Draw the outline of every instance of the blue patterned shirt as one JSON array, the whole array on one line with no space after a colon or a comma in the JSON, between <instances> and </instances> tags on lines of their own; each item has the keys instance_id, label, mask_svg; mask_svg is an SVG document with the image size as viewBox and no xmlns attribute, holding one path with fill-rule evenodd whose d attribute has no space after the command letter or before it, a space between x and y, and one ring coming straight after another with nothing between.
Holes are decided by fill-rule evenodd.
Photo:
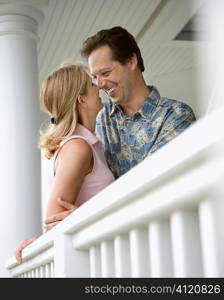
<instances>
[{"instance_id":1,"label":"blue patterned shirt","mask_svg":"<svg viewBox=\"0 0 224 300\"><path fill-rule=\"evenodd\" d=\"M187 104L171 99L161 97L158 91L154 86L149 86L152 91L141 107L138 112L131 116L125 115L120 107L109 99L104 108L98 114L96 125L96 134L102 142L105 148L105 154L108 164L116 179L124 174L143 160L148 155L154 152L181 133L193 123L196 119L193 110Z\"/></svg>"}]
</instances>

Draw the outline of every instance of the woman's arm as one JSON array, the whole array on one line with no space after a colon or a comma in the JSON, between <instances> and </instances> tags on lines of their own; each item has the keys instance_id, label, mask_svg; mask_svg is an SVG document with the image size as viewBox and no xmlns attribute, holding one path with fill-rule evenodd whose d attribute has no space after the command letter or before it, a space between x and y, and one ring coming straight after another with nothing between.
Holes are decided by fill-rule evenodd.
<instances>
[{"instance_id":1,"label":"woman's arm","mask_svg":"<svg viewBox=\"0 0 224 300\"><path fill-rule=\"evenodd\" d=\"M61 206L57 200L58 197L62 198L65 201L72 204L75 204L76 199L81 188L84 178L88 173L90 171L92 158L93 156L91 147L89 146L87 142L81 139L72 139L65 143L59 152L57 158L55 162L55 175L47 206L46 215L47 218L52 215L56 214L65 210L65 208Z\"/></svg>"},{"instance_id":2,"label":"woman's arm","mask_svg":"<svg viewBox=\"0 0 224 300\"><path fill-rule=\"evenodd\" d=\"M72 139L65 143L59 153L56 162L55 171L55 175L51 192L49 197L47 209L46 213L46 217L50 218L49 217L60 212L66 211L66 204L60 205L59 197L68 203L75 204L76 198L79 192L85 176L89 172L91 168L91 164L93 155L90 146L84 140L80 139ZM24 240L15 251L15 256L19 264L22 263L22 250L38 238L36 237ZM54 226L51 225L48 229Z\"/></svg>"}]
</instances>

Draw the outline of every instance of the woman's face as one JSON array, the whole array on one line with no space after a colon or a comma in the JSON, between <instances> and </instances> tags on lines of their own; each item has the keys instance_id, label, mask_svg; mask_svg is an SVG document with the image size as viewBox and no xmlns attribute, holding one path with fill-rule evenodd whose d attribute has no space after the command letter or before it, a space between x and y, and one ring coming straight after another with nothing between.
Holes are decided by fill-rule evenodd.
<instances>
[{"instance_id":1,"label":"woman's face","mask_svg":"<svg viewBox=\"0 0 224 300\"><path fill-rule=\"evenodd\" d=\"M103 107L103 105L100 97L99 96L99 90L98 86L93 83L90 83L87 88L87 92L85 96L86 96L87 100L87 102L86 100L88 110L96 111L99 112Z\"/></svg>"}]
</instances>

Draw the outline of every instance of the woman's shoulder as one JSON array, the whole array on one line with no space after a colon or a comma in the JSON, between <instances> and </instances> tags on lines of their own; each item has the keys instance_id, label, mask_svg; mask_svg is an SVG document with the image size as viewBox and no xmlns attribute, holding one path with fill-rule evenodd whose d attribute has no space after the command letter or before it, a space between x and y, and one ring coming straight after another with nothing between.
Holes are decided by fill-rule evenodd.
<instances>
[{"instance_id":1,"label":"woman's shoulder","mask_svg":"<svg viewBox=\"0 0 224 300\"><path fill-rule=\"evenodd\" d=\"M91 147L85 138L77 136L73 136L68 139L60 146L60 150L59 155L61 152L61 156L62 154L66 155L72 153L73 155L78 154L82 156L90 154L92 154L92 150Z\"/></svg>"},{"instance_id":2,"label":"woman's shoulder","mask_svg":"<svg viewBox=\"0 0 224 300\"><path fill-rule=\"evenodd\" d=\"M76 138L74 139L70 139L65 143L63 145L60 149L57 156L57 161L56 159L55 164L56 170L59 166L64 169L69 173L71 169L73 173L77 169L84 170L89 167L92 157L92 150L90 146L84 139L80 138Z\"/></svg>"}]
</instances>

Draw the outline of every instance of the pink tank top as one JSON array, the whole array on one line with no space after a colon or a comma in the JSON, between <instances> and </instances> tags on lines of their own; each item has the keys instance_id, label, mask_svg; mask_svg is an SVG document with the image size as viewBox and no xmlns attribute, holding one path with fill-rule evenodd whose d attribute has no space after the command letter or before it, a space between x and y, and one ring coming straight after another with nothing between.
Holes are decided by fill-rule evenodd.
<instances>
[{"instance_id":1,"label":"pink tank top","mask_svg":"<svg viewBox=\"0 0 224 300\"><path fill-rule=\"evenodd\" d=\"M104 153L104 149L102 144L98 138L91 132L86 128L80 124L77 124L76 131L75 129L75 134L63 140L60 144L58 149L53 157L52 170L51 174L54 176L54 163L56 158L59 151L68 140L79 138L84 139L90 146L92 150L93 154L93 168L91 172L85 176L84 180L79 193L76 199L75 204L77 206L79 206L94 196L103 189L107 186L114 181L114 177L107 164Z\"/></svg>"}]
</instances>

